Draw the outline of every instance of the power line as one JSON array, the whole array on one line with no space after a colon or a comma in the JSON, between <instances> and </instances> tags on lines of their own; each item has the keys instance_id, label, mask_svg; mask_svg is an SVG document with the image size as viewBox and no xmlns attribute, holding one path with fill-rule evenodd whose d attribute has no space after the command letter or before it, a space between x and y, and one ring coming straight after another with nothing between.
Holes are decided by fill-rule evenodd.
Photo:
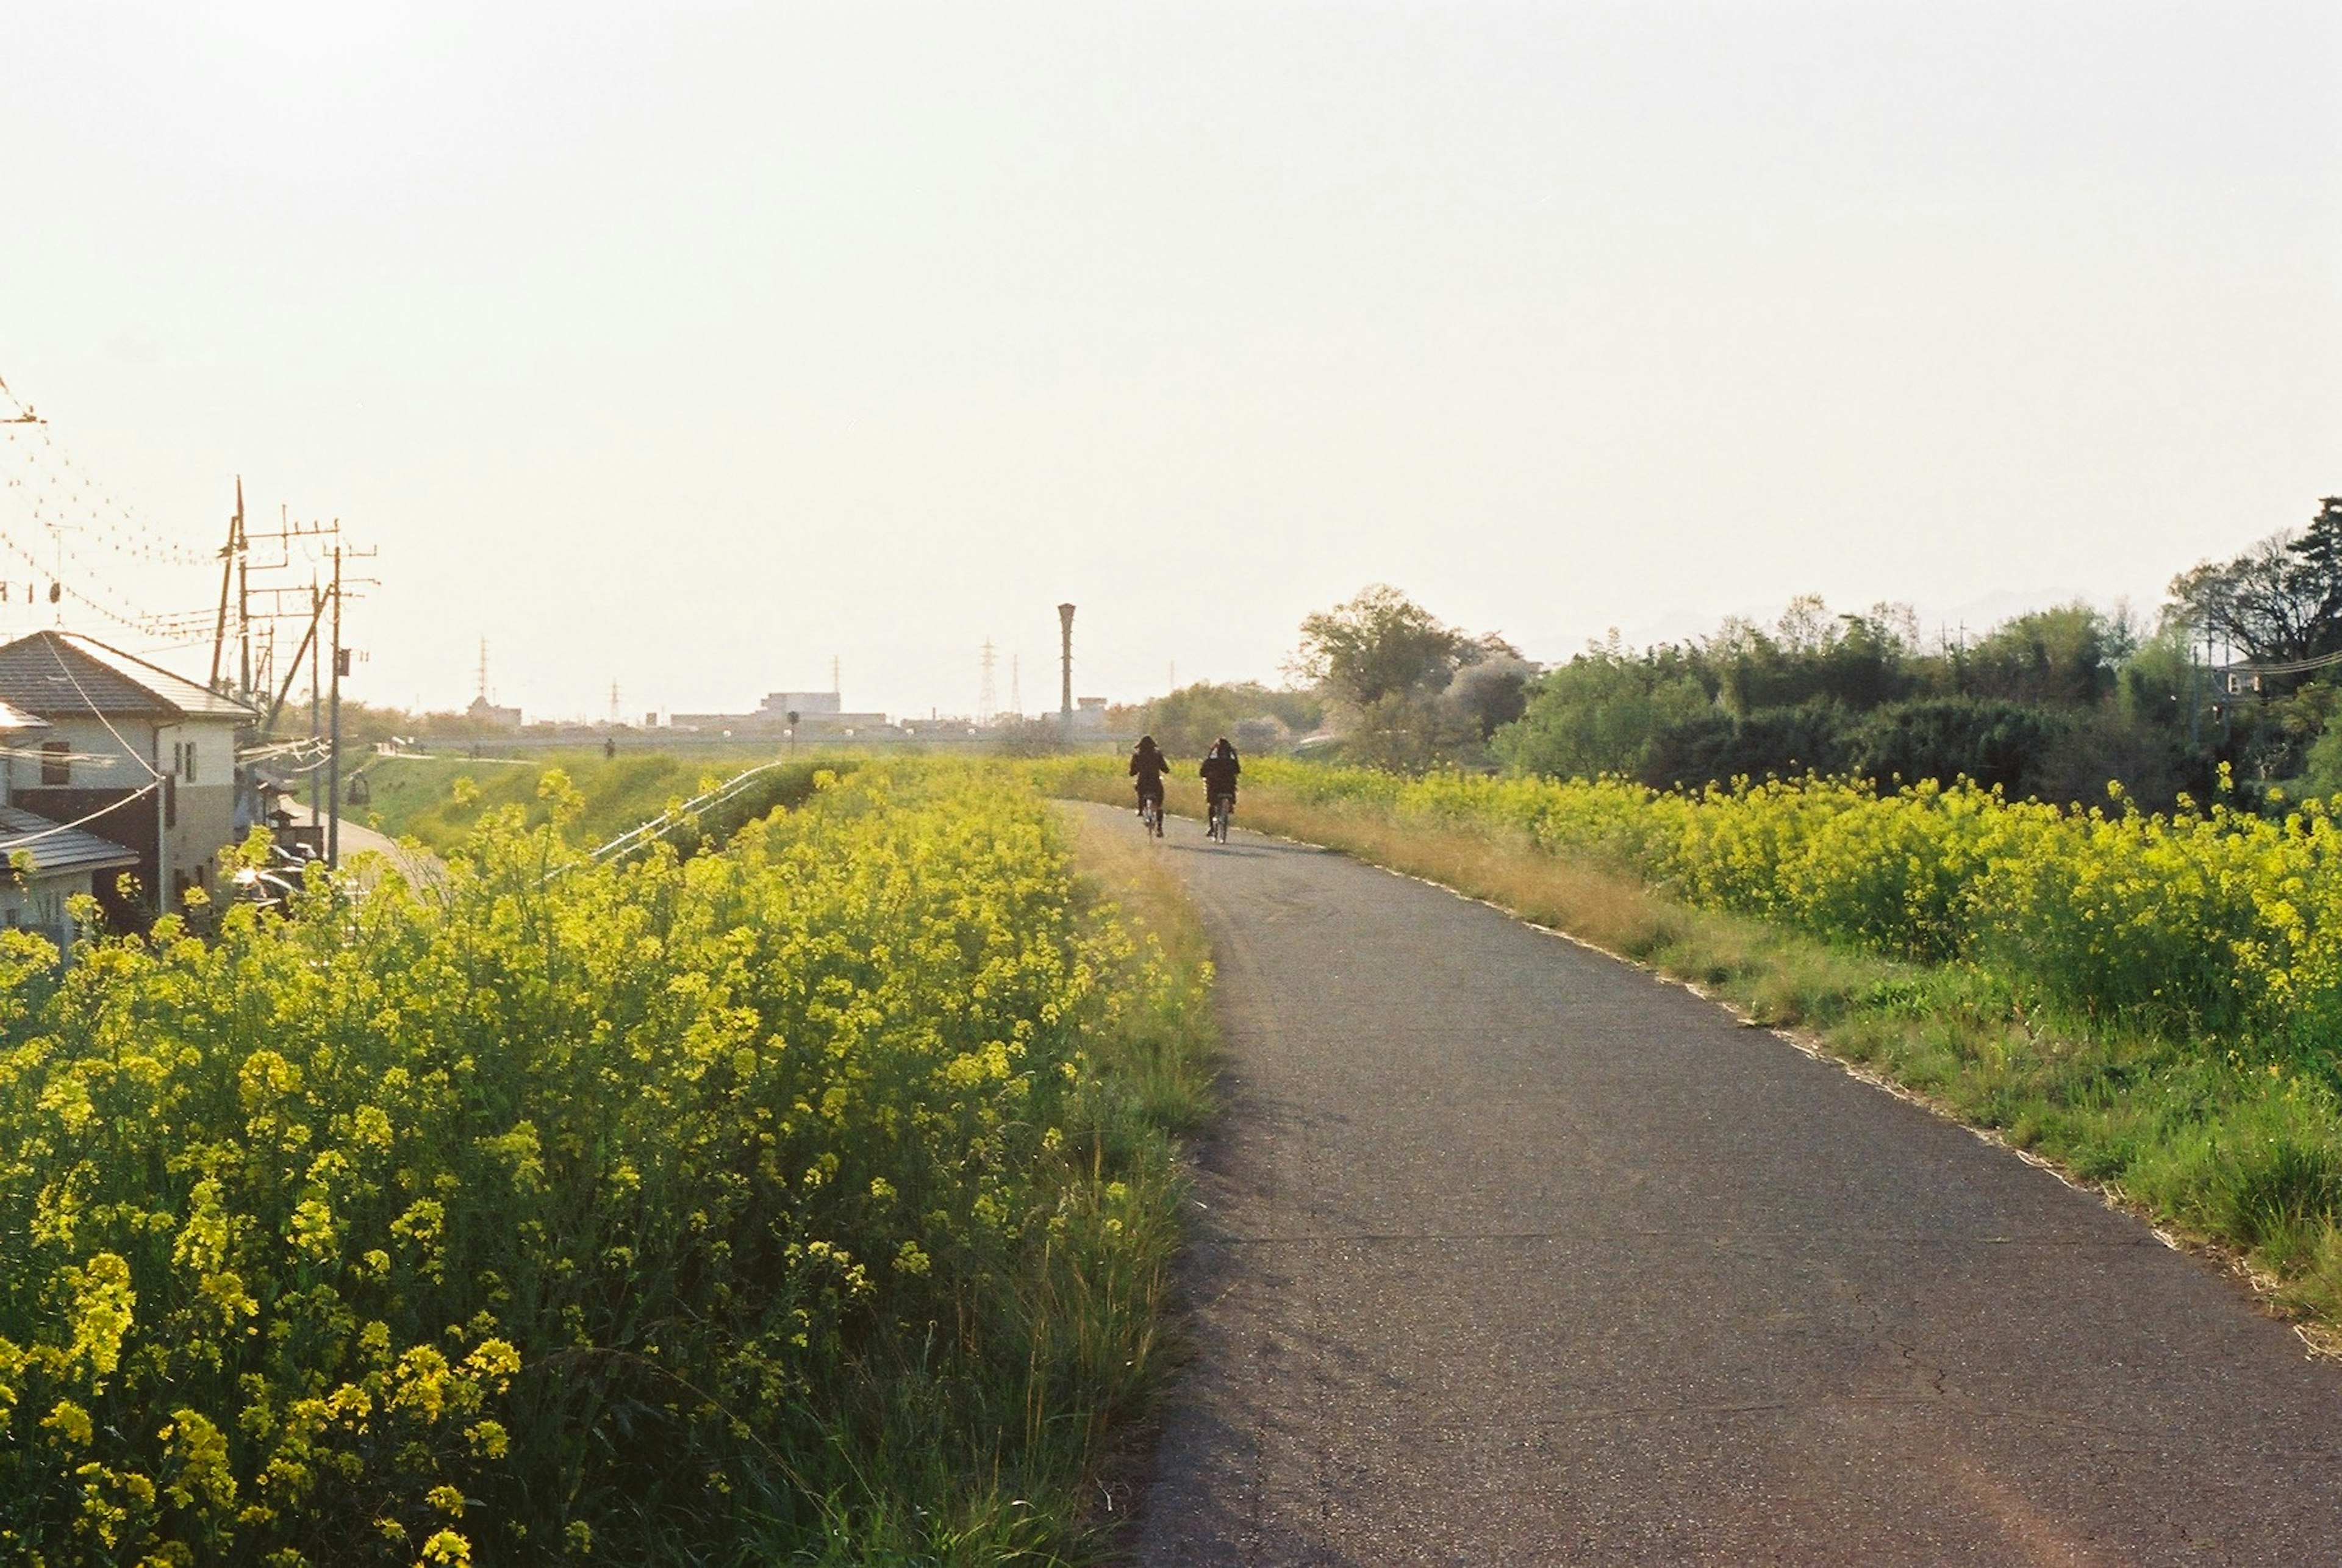
<instances>
[{"instance_id":1,"label":"power line","mask_svg":"<svg viewBox=\"0 0 2342 1568\"><path fill-rule=\"evenodd\" d=\"M52 603L66 598L112 622L146 636L168 640L191 635L201 629L207 612L196 611L155 614L106 603L64 581L55 564L45 565L34 552L5 531L0 531L0 546L24 562L35 575L51 578ZM0 604L8 603L11 597L8 584L0 584ZM38 603L34 584L27 583L27 604Z\"/></svg>"},{"instance_id":2,"label":"power line","mask_svg":"<svg viewBox=\"0 0 2342 1568\"><path fill-rule=\"evenodd\" d=\"M53 660L81 698L85 705L106 730L126 755L147 772L154 782L159 784L163 776L155 765L138 754L136 750L112 723L104 711L89 694L57 648L55 640L45 643Z\"/></svg>"},{"instance_id":3,"label":"power line","mask_svg":"<svg viewBox=\"0 0 2342 1568\"><path fill-rule=\"evenodd\" d=\"M185 544L136 512L108 491L56 439L46 420L0 379L0 399L15 413L0 416L7 448L22 455L29 465L41 469L42 484L35 493L37 502L62 509L69 500L88 518L93 534L115 552L158 564L185 565L205 564L209 553ZM20 479L9 483L23 487Z\"/></svg>"},{"instance_id":4,"label":"power line","mask_svg":"<svg viewBox=\"0 0 2342 1568\"><path fill-rule=\"evenodd\" d=\"M2251 661L2216 665L2223 673L2245 673L2258 675L2279 675L2302 673L2342 663L2342 650L2332 653L2293 660L2264 662Z\"/></svg>"},{"instance_id":5,"label":"power line","mask_svg":"<svg viewBox=\"0 0 2342 1568\"><path fill-rule=\"evenodd\" d=\"M5 488L17 494L31 521L46 531L47 564L39 549L0 529L0 547L30 568L34 580L26 583L26 604L39 604L38 577L49 578L48 603L60 606L66 601L151 640L173 643L193 636L199 624L192 613L146 611L104 584L108 574L66 544L66 534L80 534L114 554L149 564L172 566L199 564L205 557L175 542L99 485L55 439L45 419L0 378L0 406L15 411L0 416L0 450L22 461L10 464L22 471L4 473ZM0 580L0 604L11 602L13 584ZM67 582L67 562L71 562L73 582Z\"/></svg>"}]
</instances>

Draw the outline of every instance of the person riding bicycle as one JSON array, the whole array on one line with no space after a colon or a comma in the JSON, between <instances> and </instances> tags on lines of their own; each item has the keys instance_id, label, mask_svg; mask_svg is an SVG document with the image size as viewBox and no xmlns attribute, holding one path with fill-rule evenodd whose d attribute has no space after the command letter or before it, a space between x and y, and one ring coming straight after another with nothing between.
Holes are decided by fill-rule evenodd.
<instances>
[{"instance_id":1,"label":"person riding bicycle","mask_svg":"<svg viewBox=\"0 0 2342 1568\"><path fill-rule=\"evenodd\" d=\"M1217 739L1201 763L1199 774L1206 785L1207 821L1212 803L1222 800L1226 802L1228 814L1233 817L1241 764L1235 746L1224 736Z\"/></svg>"},{"instance_id":2,"label":"person riding bicycle","mask_svg":"<svg viewBox=\"0 0 2342 1568\"><path fill-rule=\"evenodd\" d=\"M1140 738L1128 762L1128 773L1135 778L1139 814L1144 817L1148 801L1153 801L1159 816L1165 797L1164 777L1171 765L1167 758L1149 734Z\"/></svg>"}]
</instances>

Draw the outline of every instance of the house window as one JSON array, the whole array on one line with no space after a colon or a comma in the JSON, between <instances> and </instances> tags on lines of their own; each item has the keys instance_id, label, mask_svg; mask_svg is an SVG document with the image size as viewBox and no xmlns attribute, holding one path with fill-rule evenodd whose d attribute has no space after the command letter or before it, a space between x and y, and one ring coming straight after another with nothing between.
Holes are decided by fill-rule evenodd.
<instances>
[{"instance_id":1,"label":"house window","mask_svg":"<svg viewBox=\"0 0 2342 1568\"><path fill-rule=\"evenodd\" d=\"M191 741L183 744L181 749L182 754L181 775L185 783L192 784L197 782L197 746Z\"/></svg>"},{"instance_id":2,"label":"house window","mask_svg":"<svg viewBox=\"0 0 2342 1568\"><path fill-rule=\"evenodd\" d=\"M41 782L44 786L64 786L70 784L70 743L63 741L48 741L42 744Z\"/></svg>"}]
</instances>

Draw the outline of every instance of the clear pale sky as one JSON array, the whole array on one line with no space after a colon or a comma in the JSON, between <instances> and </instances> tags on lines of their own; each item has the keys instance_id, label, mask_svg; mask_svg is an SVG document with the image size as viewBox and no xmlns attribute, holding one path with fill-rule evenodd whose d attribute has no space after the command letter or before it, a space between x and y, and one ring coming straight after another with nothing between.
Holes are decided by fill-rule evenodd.
<instances>
[{"instance_id":1,"label":"clear pale sky","mask_svg":"<svg viewBox=\"0 0 2342 1568\"><path fill-rule=\"evenodd\" d=\"M1846 608L1907 599L1932 616L2075 591L2152 604L2174 571L2309 517L2342 466L2342 6L2135 4L1109 5L348 8L14 6L0 37L0 375L106 492L171 536L215 546L241 473L255 515L335 516L382 551L352 638L369 653L356 694L458 706L485 634L499 696L545 716L674 708L748 707L771 688L824 686L837 655L849 707L972 709L980 642L1021 654L1025 706L1054 707L1055 604L1077 602L1078 689L1127 700L1196 678L1274 677L1302 615L1379 580L1550 658L1611 626L1673 634L1811 589ZM112 564L96 533L65 535L106 593L158 611L209 604L209 571ZM18 487L0 494L0 531L50 556Z\"/></svg>"}]
</instances>

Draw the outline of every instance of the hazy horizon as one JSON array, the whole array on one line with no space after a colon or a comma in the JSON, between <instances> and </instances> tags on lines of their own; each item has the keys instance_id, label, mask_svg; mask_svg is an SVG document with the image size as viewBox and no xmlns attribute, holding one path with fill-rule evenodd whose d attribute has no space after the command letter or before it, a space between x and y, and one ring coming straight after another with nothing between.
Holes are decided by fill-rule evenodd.
<instances>
[{"instance_id":1,"label":"hazy horizon","mask_svg":"<svg viewBox=\"0 0 2342 1568\"><path fill-rule=\"evenodd\" d=\"M1301 616L1386 580L1456 623L1556 658L1610 628L1682 627L1814 590L1845 609L1908 600L1927 622L1969 604L2158 598L2175 572L2306 520L2342 483L2342 128L2327 108L2342 17L2331 5L1633 5L405 9L368 18L260 7L221 20L150 5L53 10L13 18L0 88L18 158L0 229L0 375L105 492L190 553L216 548L240 473L254 517L335 518L381 552L352 620L359 698L445 708L468 702L483 635L499 698L547 716L682 710L746 709L769 690L826 687L834 656L851 707L973 709L979 644L1020 656L1026 709L1055 706L1056 603L1075 601L1080 692L1129 701L1196 678L1275 680ZM217 569L119 560L87 518L63 538L68 584L147 612L211 604ZM0 490L0 582L44 579L79 495ZM0 633L49 623L11 594Z\"/></svg>"}]
</instances>

